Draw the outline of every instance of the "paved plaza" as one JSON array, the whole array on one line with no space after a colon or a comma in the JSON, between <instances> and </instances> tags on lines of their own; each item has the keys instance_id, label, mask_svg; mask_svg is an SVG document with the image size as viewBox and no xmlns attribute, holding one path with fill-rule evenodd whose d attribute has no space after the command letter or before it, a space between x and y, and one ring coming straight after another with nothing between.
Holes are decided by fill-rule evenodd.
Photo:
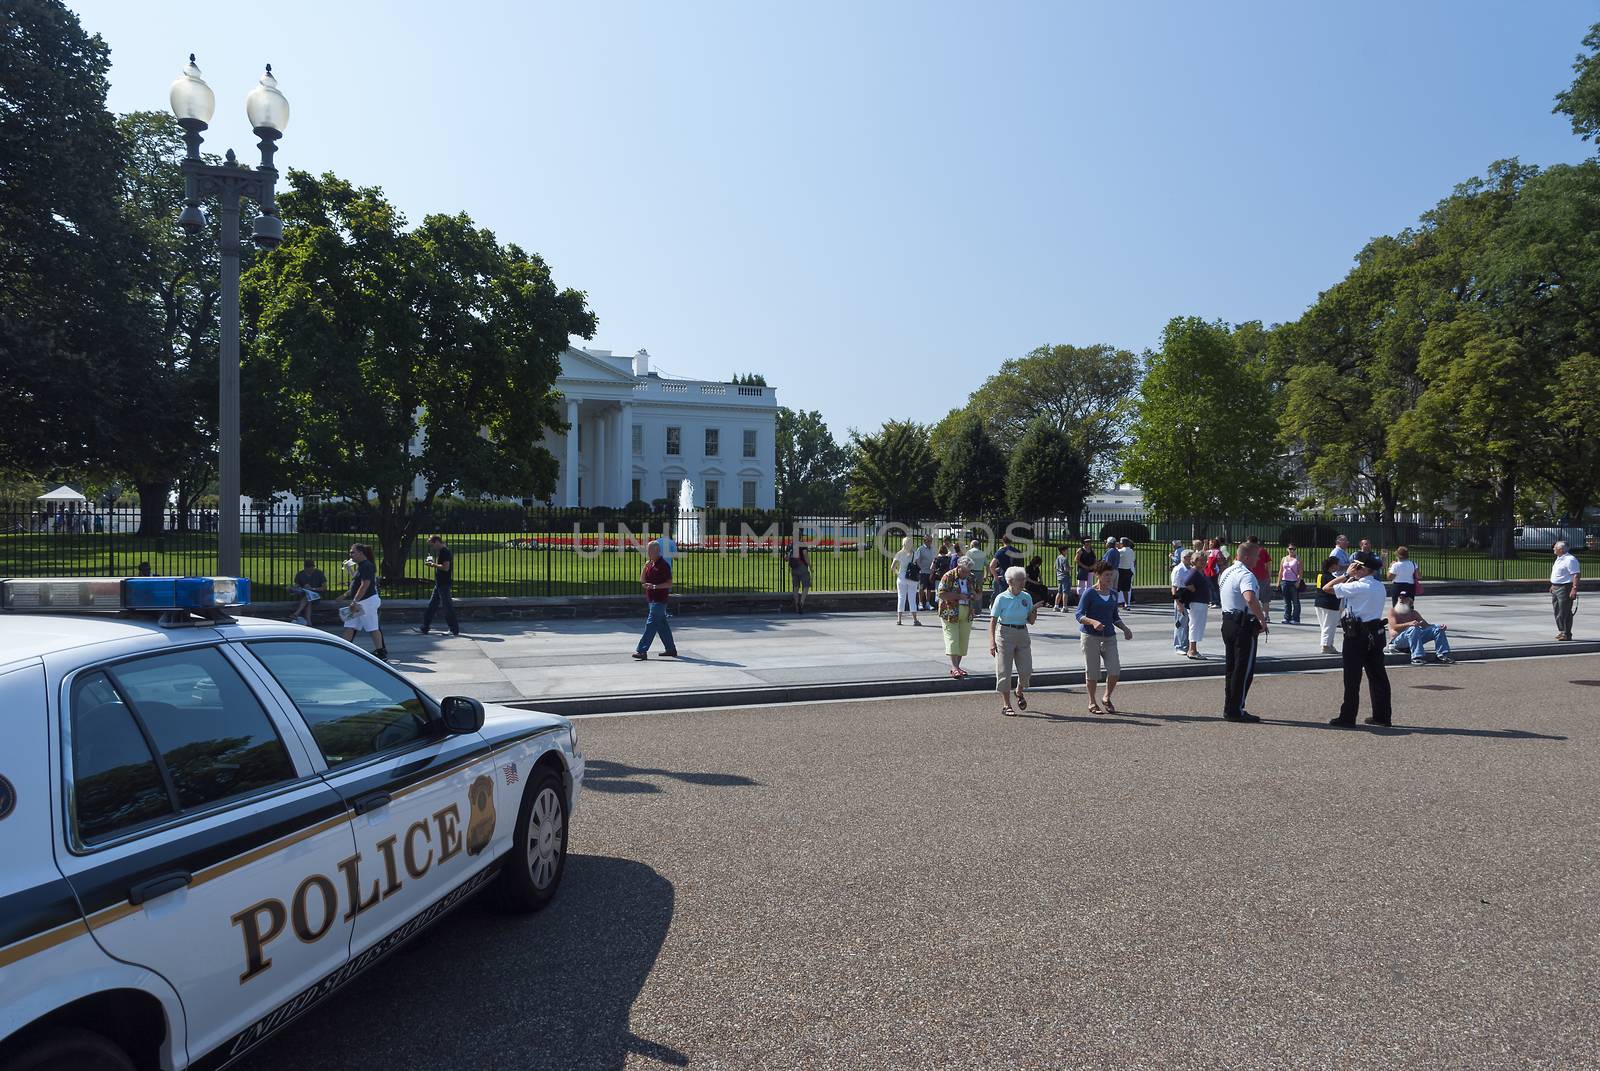
<instances>
[{"instance_id":1,"label":"paved plaza","mask_svg":"<svg viewBox=\"0 0 1600 1071\"><path fill-rule=\"evenodd\" d=\"M395 626L386 631L389 650L401 669L435 694L465 693L490 701L510 702L603 694L687 693L718 689L754 689L839 682L948 678L937 615L925 612L922 627L895 626L893 613L682 615L672 619L681 659L658 659L659 640L648 663L629 660L643 627L642 601L640 618L466 622L461 639L442 634L420 636ZM1451 640L1460 651L1522 644L1555 644L1549 596L1536 594L1423 597L1418 607L1430 621L1449 624ZM1193 665L1172 652L1169 608L1153 605L1136 608L1129 618L1135 639L1120 642L1123 667ZM1069 614L1041 611L1033 648L1036 670L1082 670L1076 620ZM1265 660L1318 654L1320 644L1309 599L1300 626L1275 626L1259 654ZM967 667L975 675L993 673L983 619L976 623ZM1201 653L1221 660L1220 612L1213 609ZM1576 637L1583 640L1587 635L1581 612Z\"/></svg>"},{"instance_id":2,"label":"paved plaza","mask_svg":"<svg viewBox=\"0 0 1600 1071\"><path fill-rule=\"evenodd\" d=\"M1600 862L1600 655L1466 663L1426 679L1396 672L1396 731L1334 730L1322 723L1338 702L1335 674L1265 677L1251 697L1263 725L1220 723L1203 682L1132 683L1121 694L1121 717L1082 716L1082 695L1040 690L1029 716L1003 720L975 695L588 718L579 725L590 775L575 815L566 883L553 907L531 918L501 916L476 903L315 1012L244 1065L249 1071L389 1068L1006 1069L1568 1069L1600 1066Z\"/></svg>"}]
</instances>

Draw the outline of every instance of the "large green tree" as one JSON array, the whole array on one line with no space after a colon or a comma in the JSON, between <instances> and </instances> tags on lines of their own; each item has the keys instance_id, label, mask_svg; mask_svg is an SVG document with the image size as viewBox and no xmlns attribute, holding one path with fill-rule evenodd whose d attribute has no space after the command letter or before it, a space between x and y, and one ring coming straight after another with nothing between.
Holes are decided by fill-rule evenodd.
<instances>
[{"instance_id":1,"label":"large green tree","mask_svg":"<svg viewBox=\"0 0 1600 1071\"><path fill-rule=\"evenodd\" d=\"M117 119L126 157L121 194L124 217L140 238L145 254L134 265L136 297L157 328L142 340L139 407L162 413L162 420L145 423L145 436L127 444L106 462L136 487L141 507L141 534L160 534L169 498L176 488L180 527L185 527L194 501L213 484L216 462L217 374L220 284L217 223L213 218L205 229L190 235L176 224L184 203L184 184L179 164L186 153L178 123L168 113L134 112ZM241 391L242 410L254 418L251 423L281 428L281 423L261 420L257 411L272 400L261 392Z\"/></svg>"},{"instance_id":2,"label":"large green tree","mask_svg":"<svg viewBox=\"0 0 1600 1071\"><path fill-rule=\"evenodd\" d=\"M1409 245L1387 237L1371 242L1359 255L1357 265L1343 281L1326 290L1298 321L1278 328L1275 361L1288 363L1283 372L1281 433L1286 446L1296 453L1312 486L1327 500L1340 505L1377 504L1391 544L1393 523L1404 492L1397 463L1388 446L1394 422L1411 407L1420 391L1416 368L1420 332L1402 310L1400 279L1409 266Z\"/></svg>"},{"instance_id":3,"label":"large green tree","mask_svg":"<svg viewBox=\"0 0 1600 1071\"><path fill-rule=\"evenodd\" d=\"M105 42L84 32L76 16L57 0L10 0L0 7L0 369L0 472L62 478L103 474L150 431L153 413L129 402L141 396L141 362L153 323L134 299L133 271L146 253L119 209L125 146L105 105L109 59Z\"/></svg>"},{"instance_id":4,"label":"large green tree","mask_svg":"<svg viewBox=\"0 0 1600 1071\"><path fill-rule=\"evenodd\" d=\"M1006 503L1015 518L1028 521L1050 517L1077 517L1090 490L1090 465L1078 452L1071 438L1048 417L1041 415L1034 420L1012 454L1005 484Z\"/></svg>"},{"instance_id":5,"label":"large green tree","mask_svg":"<svg viewBox=\"0 0 1600 1071\"><path fill-rule=\"evenodd\" d=\"M776 505L792 514L815 515L841 514L845 509L844 495L850 464L848 451L835 440L819 411L779 407L776 420Z\"/></svg>"},{"instance_id":6,"label":"large green tree","mask_svg":"<svg viewBox=\"0 0 1600 1071\"><path fill-rule=\"evenodd\" d=\"M286 476L295 484L373 502L384 577L395 580L436 499L447 494L547 497L554 486L557 462L541 444L546 429L562 423L553 386L570 336L592 337L596 322L581 291L558 289L544 260L475 226L465 215L430 215L412 230L379 189L354 186L333 176L293 172L279 202L287 233L281 247L259 258L246 281L259 322L251 353L263 380L275 383L296 414Z\"/></svg>"},{"instance_id":7,"label":"large green tree","mask_svg":"<svg viewBox=\"0 0 1600 1071\"><path fill-rule=\"evenodd\" d=\"M1112 483L1126 440L1125 428L1135 406L1141 369L1137 355L1106 344L1087 345L1045 344L1021 357L1008 360L970 396L966 408L982 420L996 443L1009 455L1037 415L1044 414L1069 436L1080 453L1090 457L1094 481L1101 485Z\"/></svg>"},{"instance_id":8,"label":"large green tree","mask_svg":"<svg viewBox=\"0 0 1600 1071\"><path fill-rule=\"evenodd\" d=\"M1190 317L1171 320L1165 328L1160 351L1150 354L1123 471L1124 478L1142 488L1147 505L1159 514L1171 517L1214 518L1266 517L1278 513L1284 506L1289 484L1276 452L1277 426L1272 394L1265 367L1241 352L1240 341L1226 324Z\"/></svg>"},{"instance_id":9,"label":"large green tree","mask_svg":"<svg viewBox=\"0 0 1600 1071\"><path fill-rule=\"evenodd\" d=\"M912 521L930 515L934 508L932 485L939 466L931 451L927 426L911 421L888 421L874 434L851 433L852 464L847 493L847 507L856 516L883 516L894 519Z\"/></svg>"},{"instance_id":10,"label":"large green tree","mask_svg":"<svg viewBox=\"0 0 1600 1071\"><path fill-rule=\"evenodd\" d=\"M1006 497L1004 474L1007 470L1007 455L991 438L981 418L970 410L956 411L953 425L948 429L947 438L937 455L938 469L933 486L934 497L940 509L958 519L975 519L995 516L1004 508Z\"/></svg>"}]
</instances>

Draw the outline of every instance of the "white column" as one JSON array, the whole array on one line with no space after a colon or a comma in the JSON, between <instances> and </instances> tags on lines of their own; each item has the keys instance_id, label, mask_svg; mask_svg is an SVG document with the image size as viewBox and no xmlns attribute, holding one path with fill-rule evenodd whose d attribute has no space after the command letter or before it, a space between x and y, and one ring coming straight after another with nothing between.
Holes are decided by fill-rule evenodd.
<instances>
[{"instance_id":1,"label":"white column","mask_svg":"<svg viewBox=\"0 0 1600 1071\"><path fill-rule=\"evenodd\" d=\"M578 505L577 497L578 481L578 416L579 404L578 400L569 398L567 402L567 428L565 442L565 460L563 474L563 505L570 508Z\"/></svg>"},{"instance_id":2,"label":"white column","mask_svg":"<svg viewBox=\"0 0 1600 1071\"><path fill-rule=\"evenodd\" d=\"M625 505L632 497L632 402L624 402L619 405L617 421L617 489L616 496L618 505Z\"/></svg>"},{"instance_id":3,"label":"white column","mask_svg":"<svg viewBox=\"0 0 1600 1071\"><path fill-rule=\"evenodd\" d=\"M594 447L591 453L589 468L590 476L594 489L591 495L591 505L610 505L607 484L607 447L606 428L610 415L603 413L594 421Z\"/></svg>"}]
</instances>

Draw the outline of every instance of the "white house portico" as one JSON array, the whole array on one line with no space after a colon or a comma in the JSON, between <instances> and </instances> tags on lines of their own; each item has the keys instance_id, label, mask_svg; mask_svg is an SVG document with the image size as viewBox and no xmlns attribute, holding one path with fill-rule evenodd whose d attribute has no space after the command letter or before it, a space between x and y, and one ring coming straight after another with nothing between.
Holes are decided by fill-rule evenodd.
<instances>
[{"instance_id":1,"label":"white house portico","mask_svg":"<svg viewBox=\"0 0 1600 1071\"><path fill-rule=\"evenodd\" d=\"M642 350L631 359L607 351L568 347L555 388L563 395L567 430L547 432L545 444L561 465L554 502L564 506L621 506L633 500L676 499L682 480L691 480L697 507L772 509L775 493L776 391L771 387L663 378L649 370L649 354Z\"/></svg>"}]
</instances>

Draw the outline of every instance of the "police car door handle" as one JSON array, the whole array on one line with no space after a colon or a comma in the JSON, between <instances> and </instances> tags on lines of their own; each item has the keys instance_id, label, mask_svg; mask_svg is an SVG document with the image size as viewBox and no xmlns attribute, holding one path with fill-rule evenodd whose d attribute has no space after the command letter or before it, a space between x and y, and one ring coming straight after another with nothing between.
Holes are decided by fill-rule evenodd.
<instances>
[{"instance_id":1,"label":"police car door handle","mask_svg":"<svg viewBox=\"0 0 1600 1071\"><path fill-rule=\"evenodd\" d=\"M133 885L128 892L128 902L134 905L139 905L178 889L186 887L192 883L193 877L189 871L175 871L158 875Z\"/></svg>"},{"instance_id":2,"label":"police car door handle","mask_svg":"<svg viewBox=\"0 0 1600 1071\"><path fill-rule=\"evenodd\" d=\"M391 801L390 793L380 791L367 794L357 798L352 803L352 808L355 814L359 815L364 814L386 805Z\"/></svg>"}]
</instances>

